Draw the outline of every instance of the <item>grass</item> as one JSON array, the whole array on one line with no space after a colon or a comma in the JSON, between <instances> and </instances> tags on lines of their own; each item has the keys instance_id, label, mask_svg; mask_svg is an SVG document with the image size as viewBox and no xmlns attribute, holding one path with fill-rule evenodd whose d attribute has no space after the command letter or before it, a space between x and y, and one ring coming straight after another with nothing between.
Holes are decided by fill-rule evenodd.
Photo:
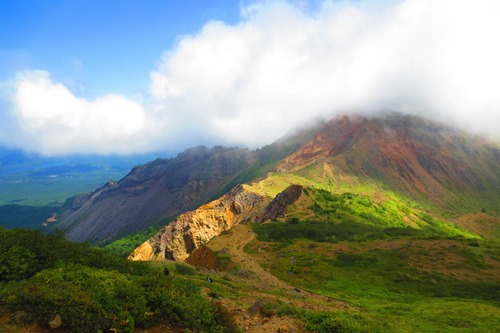
<instances>
[{"instance_id":1,"label":"grass","mask_svg":"<svg viewBox=\"0 0 500 333\"><path fill-rule=\"evenodd\" d=\"M421 270L413 261L420 259L427 260L435 255L432 247L423 252L418 247L393 250L374 249L370 246L371 242L357 243L344 242L340 244L328 245L311 241L296 241L287 243L279 242L270 248L275 255L271 261L267 261L273 274L292 285L321 294L344 300L359 307L359 312L344 313L341 319L338 314L314 314L320 318L325 317L346 331L367 332L494 332L500 322L500 285L497 279L485 277L481 279L463 279L438 272ZM477 272L477 258L491 257L492 249L488 243L473 247L477 252L473 258L467 252L471 247L468 240L454 240L458 246L454 253L461 255L463 272ZM428 242L435 244L436 240L429 241L412 239L423 246ZM494 273L494 268L483 267L485 274L488 269ZM393 239L384 242L401 242ZM436 268L442 264L437 261Z\"/></svg>"},{"instance_id":2,"label":"grass","mask_svg":"<svg viewBox=\"0 0 500 333\"><path fill-rule=\"evenodd\" d=\"M171 219L167 219L159 223L133 234L119 239L108 244L104 246L104 249L108 251L121 257L126 258L140 245L150 238L171 221Z\"/></svg>"},{"instance_id":3,"label":"grass","mask_svg":"<svg viewBox=\"0 0 500 333\"><path fill-rule=\"evenodd\" d=\"M293 222L296 220L291 219L284 223L277 222L255 225L254 229L260 241L273 241L288 242L298 239L306 239L313 240L317 242L326 242L335 243L341 241L360 241L389 238L392 237L429 236L432 234L407 227L393 228L384 228L356 222L339 222L303 221Z\"/></svg>"},{"instance_id":4,"label":"grass","mask_svg":"<svg viewBox=\"0 0 500 333\"><path fill-rule=\"evenodd\" d=\"M317 166L301 171L299 175L272 176L264 182L254 184L253 188L271 195L288 181L297 181L305 186L304 196L289 209L287 218L252 226L257 235L258 242L267 242L265 247L249 244L246 249L278 278L292 285L323 295L343 300L358 307L359 311L350 310L331 312L292 310L278 303L276 313L282 311L303 321L309 330L316 332L494 332L500 323L500 284L498 279L499 243L494 240L482 240L476 235L440 219L450 215L432 207L420 204L391 192L380 193L380 189L375 183L361 184L356 179L338 184L333 181L326 182L319 176L313 178L309 172L317 172ZM261 256L259 248L268 249L268 256Z\"/></svg>"}]
</instances>

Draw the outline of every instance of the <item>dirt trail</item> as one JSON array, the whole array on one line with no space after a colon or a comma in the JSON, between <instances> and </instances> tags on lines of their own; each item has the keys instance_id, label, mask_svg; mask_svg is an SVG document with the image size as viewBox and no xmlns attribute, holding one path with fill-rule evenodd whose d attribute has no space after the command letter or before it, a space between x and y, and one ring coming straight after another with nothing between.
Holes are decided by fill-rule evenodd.
<instances>
[{"instance_id":1,"label":"dirt trail","mask_svg":"<svg viewBox=\"0 0 500 333\"><path fill-rule=\"evenodd\" d=\"M244 247L253 240L255 239L255 233L246 225L240 225L242 224L234 226L229 233L215 238L209 243L209 246L212 250L217 251L225 250L232 256L233 260L237 263L244 269L255 273L261 289L277 288L285 290L293 290L293 287L275 277L267 271L250 255L244 251Z\"/></svg>"},{"instance_id":2,"label":"dirt trail","mask_svg":"<svg viewBox=\"0 0 500 333\"><path fill-rule=\"evenodd\" d=\"M268 302L279 302L292 305L297 308L321 311L334 311L338 309L353 309L354 307L347 303L336 299L312 293L306 290L299 289L277 278L262 267L257 259L258 254L249 254L244 251L244 247L255 239L256 235L249 226L240 224L232 228L229 232L214 238L207 245L214 251L223 251L230 255L233 262L237 263L242 270L255 273L243 279L231 274L232 279L236 280L244 286L239 290L241 297L236 300L232 299L223 299L219 301L231 312L237 324L246 331L255 333L264 332L304 332L302 325L293 318L273 316L269 317L260 315L250 316L247 310L258 300L264 300ZM218 273L222 275L227 273Z\"/></svg>"},{"instance_id":3,"label":"dirt trail","mask_svg":"<svg viewBox=\"0 0 500 333\"><path fill-rule=\"evenodd\" d=\"M226 234L216 237L209 242L208 246L215 251L225 251L231 255L233 261L239 264L242 269L255 273L255 283L256 291L271 292L275 292L289 296L296 296L289 300L293 303L295 297L302 307L313 308L320 310L331 310L332 308L354 308L349 304L337 299L316 294L305 290L301 290L279 279L263 268L255 257L259 254L252 255L244 251L244 247L249 243L255 239L256 235L248 225L240 224L235 226Z\"/></svg>"}]
</instances>

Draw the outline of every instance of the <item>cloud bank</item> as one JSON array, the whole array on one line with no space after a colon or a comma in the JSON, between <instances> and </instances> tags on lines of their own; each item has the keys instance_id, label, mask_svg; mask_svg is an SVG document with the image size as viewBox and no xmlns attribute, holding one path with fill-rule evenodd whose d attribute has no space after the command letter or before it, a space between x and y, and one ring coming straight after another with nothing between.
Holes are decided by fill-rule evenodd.
<instances>
[{"instance_id":1,"label":"cloud bank","mask_svg":"<svg viewBox=\"0 0 500 333\"><path fill-rule=\"evenodd\" d=\"M176 46L162 55L156 69L150 73L151 80L149 96L140 101L117 95L106 95L91 101L75 96L67 87L52 80L49 73L42 71L28 71L17 75L4 91L9 107L3 107L3 118L16 129L9 135L0 135L0 141L50 155L75 152L124 153L164 150L176 151L195 144L226 144L256 147L270 143L290 130L318 118L328 118L336 114L353 111L369 114L384 109L398 110L446 122L498 139L500 135L500 45L497 41L500 28L500 2L493 0L407 0L390 2L384 6L371 2L347 2L325 1L314 11L306 11L291 3L282 1L256 2L242 9L241 22L235 26L220 22L208 22L197 34L180 38Z\"/></svg>"}]
</instances>

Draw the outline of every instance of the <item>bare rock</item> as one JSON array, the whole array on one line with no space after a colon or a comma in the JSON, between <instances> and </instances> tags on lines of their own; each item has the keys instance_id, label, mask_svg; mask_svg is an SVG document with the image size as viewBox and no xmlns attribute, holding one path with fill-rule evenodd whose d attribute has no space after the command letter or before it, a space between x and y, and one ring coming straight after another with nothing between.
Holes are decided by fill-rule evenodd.
<instances>
[{"instance_id":1,"label":"bare rock","mask_svg":"<svg viewBox=\"0 0 500 333\"><path fill-rule=\"evenodd\" d=\"M264 208L257 219L257 222L264 222L268 220L277 218L285 216L287 207L292 204L299 199L302 194L303 187L300 185L290 185L284 190L280 193Z\"/></svg>"},{"instance_id":2,"label":"bare rock","mask_svg":"<svg viewBox=\"0 0 500 333\"><path fill-rule=\"evenodd\" d=\"M139 258L162 259L167 259L179 261L184 261L198 248L223 232L230 229L250 216L255 215L259 212L266 198L256 193L248 191L244 186L238 185L229 192L220 198L200 207L194 211L188 212L179 216L177 219L162 229L155 235L143 244L135 250L129 257L130 260L142 260Z\"/></svg>"},{"instance_id":3,"label":"bare rock","mask_svg":"<svg viewBox=\"0 0 500 333\"><path fill-rule=\"evenodd\" d=\"M49 320L48 324L50 328L50 329L54 329L59 328L62 324L62 319L60 315L58 314L56 314L54 318L50 321Z\"/></svg>"},{"instance_id":4,"label":"bare rock","mask_svg":"<svg viewBox=\"0 0 500 333\"><path fill-rule=\"evenodd\" d=\"M260 314L263 306L265 303L265 301L261 299L258 299L249 309L248 307L247 313L252 317L254 317Z\"/></svg>"}]
</instances>

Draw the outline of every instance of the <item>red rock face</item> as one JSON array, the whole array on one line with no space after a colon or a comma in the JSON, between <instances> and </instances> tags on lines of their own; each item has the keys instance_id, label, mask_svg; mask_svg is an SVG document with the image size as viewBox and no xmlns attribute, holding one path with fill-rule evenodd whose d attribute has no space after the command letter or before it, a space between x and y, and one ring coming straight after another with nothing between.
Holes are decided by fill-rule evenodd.
<instances>
[{"instance_id":1,"label":"red rock face","mask_svg":"<svg viewBox=\"0 0 500 333\"><path fill-rule=\"evenodd\" d=\"M276 168L277 172L298 171L314 163L325 162L343 173L386 184L393 189L404 193L418 199L424 199L445 207L452 203L457 204L455 193L474 193L487 199L498 185L500 177L499 161L500 152L497 145L485 143L480 139L443 125L426 121L416 117L392 114L384 118L340 117L332 120L314 137L301 148L281 162Z\"/></svg>"}]
</instances>

